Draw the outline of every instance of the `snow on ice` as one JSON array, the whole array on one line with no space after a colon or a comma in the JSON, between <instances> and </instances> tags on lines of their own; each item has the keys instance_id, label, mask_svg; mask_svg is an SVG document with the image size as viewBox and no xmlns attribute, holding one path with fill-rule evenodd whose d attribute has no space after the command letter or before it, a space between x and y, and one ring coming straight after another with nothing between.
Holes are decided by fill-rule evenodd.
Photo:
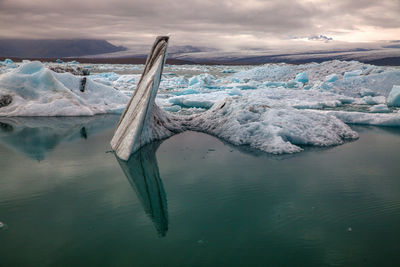
<instances>
[{"instance_id":1,"label":"snow on ice","mask_svg":"<svg viewBox=\"0 0 400 267\"><path fill-rule=\"evenodd\" d=\"M209 133L237 145L247 145L271 153L291 153L301 151L304 145L324 146L337 145L359 136L346 124L361 124L387 126L400 126L400 67L382 67L365 64L354 61L335 61L299 65L281 64L268 64L260 66L216 66L166 65L156 100L158 106L157 113L166 121L170 120L176 122L177 131L194 130ZM94 64L86 67L91 69L92 75L87 76L85 91L80 91L81 77L66 73L55 73L45 67L52 63L28 62L15 64L18 68L8 68L3 61L0 65L0 95L7 104L7 96L11 96L12 102L0 108L0 116L82 116L104 113L117 113L122 111L140 79L143 65L122 65Z\"/></svg>"}]
</instances>

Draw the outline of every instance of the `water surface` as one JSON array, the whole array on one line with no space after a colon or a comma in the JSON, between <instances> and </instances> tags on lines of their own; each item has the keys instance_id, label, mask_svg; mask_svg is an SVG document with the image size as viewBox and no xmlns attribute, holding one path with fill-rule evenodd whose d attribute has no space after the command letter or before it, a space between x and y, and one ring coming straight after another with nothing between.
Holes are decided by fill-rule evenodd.
<instances>
[{"instance_id":1,"label":"water surface","mask_svg":"<svg viewBox=\"0 0 400 267\"><path fill-rule=\"evenodd\" d=\"M312 266L333 265L354 266L365 265L394 266L400 263L399 249L400 223L400 130L390 128L354 127L360 134L360 140L329 148L305 148L304 152L292 155L274 156L227 144L211 136L193 132L182 133L162 142L153 143L136 154L127 162L118 160L110 150L109 142L118 116L102 116L92 118L2 119L0 126L0 220L3 224L0 230L0 266L240 266Z\"/></svg>"}]
</instances>

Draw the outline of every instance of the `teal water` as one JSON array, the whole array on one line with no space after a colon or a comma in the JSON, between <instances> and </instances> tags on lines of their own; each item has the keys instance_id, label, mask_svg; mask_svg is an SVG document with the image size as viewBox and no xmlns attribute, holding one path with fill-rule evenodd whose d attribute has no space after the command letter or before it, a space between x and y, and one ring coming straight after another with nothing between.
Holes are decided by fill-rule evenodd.
<instances>
[{"instance_id":1,"label":"teal water","mask_svg":"<svg viewBox=\"0 0 400 267\"><path fill-rule=\"evenodd\" d=\"M118 116L105 116L90 118L0 119L0 232L0 266L324 266L328 265L349 266L395 266L400 264L400 129L367 127L354 127L360 134L360 140L329 148L305 148L304 152L292 155L273 156L226 144L215 138L201 133L187 132L145 147L127 162L119 161L110 150L109 142Z\"/></svg>"}]
</instances>

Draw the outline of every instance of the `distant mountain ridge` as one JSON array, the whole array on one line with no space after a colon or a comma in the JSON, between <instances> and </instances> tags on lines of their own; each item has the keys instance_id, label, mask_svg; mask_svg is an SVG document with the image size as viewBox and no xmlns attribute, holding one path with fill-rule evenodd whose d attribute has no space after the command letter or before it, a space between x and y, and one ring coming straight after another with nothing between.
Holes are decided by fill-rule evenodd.
<instances>
[{"instance_id":1,"label":"distant mountain ridge","mask_svg":"<svg viewBox=\"0 0 400 267\"><path fill-rule=\"evenodd\" d=\"M71 39L59 40L61 39L54 40L48 39L46 40L42 39L38 40L26 39L0 39L0 57L36 58L54 58L77 57L85 55L91 55L116 52L128 50L126 47L120 46L116 46L105 40L91 39Z\"/></svg>"}]
</instances>

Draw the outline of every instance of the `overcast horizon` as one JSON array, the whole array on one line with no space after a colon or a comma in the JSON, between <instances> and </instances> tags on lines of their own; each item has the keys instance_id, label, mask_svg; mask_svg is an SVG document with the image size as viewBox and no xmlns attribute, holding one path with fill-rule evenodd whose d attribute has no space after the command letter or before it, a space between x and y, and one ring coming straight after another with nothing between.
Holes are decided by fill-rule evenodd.
<instances>
[{"instance_id":1,"label":"overcast horizon","mask_svg":"<svg viewBox=\"0 0 400 267\"><path fill-rule=\"evenodd\" d=\"M213 47L226 50L255 48L300 47L326 48L355 43L367 44L400 39L400 0L384 0L379 2L371 0L325 2L317 0L303 1L292 0L286 1L261 1L253 0L247 1L225 0L217 2L213 1L140 0L132 1L122 0L112 1L98 0L76 1L60 1L40 0L36 1L18 0L0 0L0 38L51 39L72 39L76 38L105 39L116 45L122 45L129 48L152 43L156 35L167 34L172 36L171 45L191 45Z\"/></svg>"}]
</instances>

